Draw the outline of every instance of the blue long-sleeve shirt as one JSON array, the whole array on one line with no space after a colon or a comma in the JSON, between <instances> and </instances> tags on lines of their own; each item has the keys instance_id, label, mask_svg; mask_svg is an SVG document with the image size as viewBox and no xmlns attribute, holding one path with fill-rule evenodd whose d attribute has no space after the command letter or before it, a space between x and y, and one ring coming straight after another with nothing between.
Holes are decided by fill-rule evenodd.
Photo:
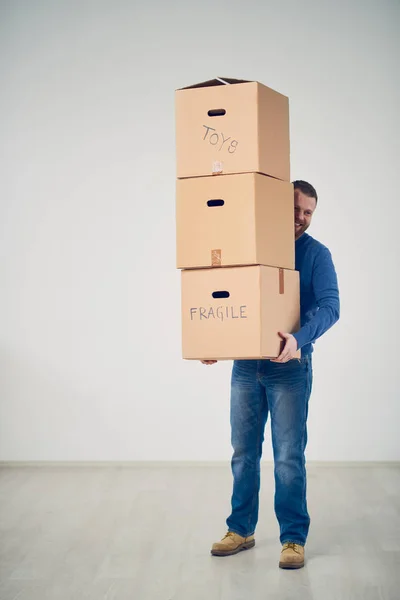
<instances>
[{"instance_id":1,"label":"blue long-sleeve shirt","mask_svg":"<svg viewBox=\"0 0 400 600\"><path fill-rule=\"evenodd\" d=\"M303 355L311 353L313 349L313 342L323 335L340 317L340 304L337 277L330 250L305 232L295 241L295 269L300 272L300 305L301 327L299 331L293 334Z\"/></svg>"}]
</instances>

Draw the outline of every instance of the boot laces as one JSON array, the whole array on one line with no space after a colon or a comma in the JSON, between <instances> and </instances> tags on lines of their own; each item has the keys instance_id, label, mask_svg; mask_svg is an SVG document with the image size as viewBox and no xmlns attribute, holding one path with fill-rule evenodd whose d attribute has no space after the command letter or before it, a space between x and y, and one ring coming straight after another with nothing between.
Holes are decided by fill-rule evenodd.
<instances>
[{"instance_id":1,"label":"boot laces","mask_svg":"<svg viewBox=\"0 0 400 600\"><path fill-rule=\"evenodd\" d=\"M284 543L283 550L289 549L289 548L293 550L294 552L299 553L299 551L300 545L290 542Z\"/></svg>"}]
</instances>

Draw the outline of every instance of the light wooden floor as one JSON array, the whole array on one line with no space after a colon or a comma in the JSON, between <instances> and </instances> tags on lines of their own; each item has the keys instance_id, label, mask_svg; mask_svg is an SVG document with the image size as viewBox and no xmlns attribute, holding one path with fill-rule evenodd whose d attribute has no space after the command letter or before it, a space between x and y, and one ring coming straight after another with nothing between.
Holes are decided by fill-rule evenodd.
<instances>
[{"instance_id":1,"label":"light wooden floor","mask_svg":"<svg viewBox=\"0 0 400 600\"><path fill-rule=\"evenodd\" d=\"M266 464L263 468L260 519L256 535L256 548L232 557L218 558L209 556L210 544L225 533L225 520L230 508L231 478L229 467L87 467L1 468L0 473L0 600L7 600L257 600L400 600L400 469L396 467L308 467L309 509L312 523L306 549L307 565L300 571L284 571L277 568L279 553L278 528L273 511L273 476L271 467Z\"/></svg>"}]
</instances>

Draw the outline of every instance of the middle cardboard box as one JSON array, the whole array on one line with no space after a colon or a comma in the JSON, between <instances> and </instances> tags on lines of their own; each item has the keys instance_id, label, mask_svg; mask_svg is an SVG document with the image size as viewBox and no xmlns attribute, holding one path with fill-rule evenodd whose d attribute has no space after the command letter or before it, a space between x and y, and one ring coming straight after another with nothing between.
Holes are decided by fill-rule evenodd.
<instances>
[{"instance_id":1,"label":"middle cardboard box","mask_svg":"<svg viewBox=\"0 0 400 600\"><path fill-rule=\"evenodd\" d=\"M293 185L289 182L279 180L257 173L247 173L183 179L176 180L176 260L178 269L199 269L203 268L250 265L263 265L288 269L295 269L294 233Z\"/></svg>"}]
</instances>

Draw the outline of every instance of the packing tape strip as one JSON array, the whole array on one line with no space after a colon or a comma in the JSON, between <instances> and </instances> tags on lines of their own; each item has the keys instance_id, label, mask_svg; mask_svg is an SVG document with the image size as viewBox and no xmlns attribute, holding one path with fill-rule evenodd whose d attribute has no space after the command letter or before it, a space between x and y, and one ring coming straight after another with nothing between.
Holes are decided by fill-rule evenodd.
<instances>
[{"instance_id":1,"label":"packing tape strip","mask_svg":"<svg viewBox=\"0 0 400 600\"><path fill-rule=\"evenodd\" d=\"M280 268L279 269L279 294L284 294L284 269Z\"/></svg>"},{"instance_id":2,"label":"packing tape strip","mask_svg":"<svg viewBox=\"0 0 400 600\"><path fill-rule=\"evenodd\" d=\"M211 263L213 267L220 266L221 266L222 262L222 253L221 249L214 249L212 250L211 251Z\"/></svg>"},{"instance_id":3,"label":"packing tape strip","mask_svg":"<svg viewBox=\"0 0 400 600\"><path fill-rule=\"evenodd\" d=\"M212 164L212 174L215 175L222 174L223 172L223 162L219 161L214 161Z\"/></svg>"}]
</instances>

